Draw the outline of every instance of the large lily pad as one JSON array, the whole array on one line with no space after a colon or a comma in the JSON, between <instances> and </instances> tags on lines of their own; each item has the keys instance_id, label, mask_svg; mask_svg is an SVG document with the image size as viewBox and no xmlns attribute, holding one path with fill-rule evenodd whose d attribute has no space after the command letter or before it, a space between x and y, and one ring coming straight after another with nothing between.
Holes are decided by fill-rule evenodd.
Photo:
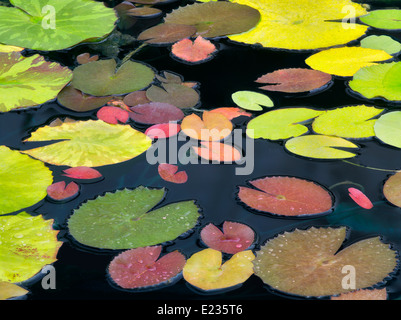
<instances>
[{"instance_id":1,"label":"large lily pad","mask_svg":"<svg viewBox=\"0 0 401 320\"><path fill-rule=\"evenodd\" d=\"M128 189L120 190L114 193L108 193L85 203L75 211L68 221L69 232L79 242L88 246L107 249L128 249L154 245L174 240L181 235L186 233L195 226L200 215L198 206L191 200L174 203L152 210L158 204L162 201L165 194L165 189L151 189L141 186L133 190Z\"/></svg>"},{"instance_id":2,"label":"large lily pad","mask_svg":"<svg viewBox=\"0 0 401 320\"><path fill-rule=\"evenodd\" d=\"M374 126L374 130L376 137L386 144L399 148L401 148L401 130L400 126L401 116L401 111L393 111L395 112L390 112L383 115L377 120Z\"/></svg>"},{"instance_id":3,"label":"large lily pad","mask_svg":"<svg viewBox=\"0 0 401 320\"><path fill-rule=\"evenodd\" d=\"M113 9L106 7L103 3L89 0L67 0L63 1L53 0L10 0L10 3L16 7L0 7L0 43L8 44L42 51L59 50L67 48L89 39L102 37L110 33L114 28L117 17Z\"/></svg>"},{"instance_id":4,"label":"large lily pad","mask_svg":"<svg viewBox=\"0 0 401 320\"><path fill-rule=\"evenodd\" d=\"M12 109L39 105L47 101L55 98L59 92L72 79L72 72L67 68L53 62L48 62L41 56L37 54L28 57L24 57L18 52L0 53L0 112L8 111Z\"/></svg>"},{"instance_id":5,"label":"large lily pad","mask_svg":"<svg viewBox=\"0 0 401 320\"><path fill-rule=\"evenodd\" d=\"M401 29L401 10L397 9L384 9L380 10L375 10L370 12L366 15L360 18L362 22L368 25L379 29L396 30Z\"/></svg>"},{"instance_id":6,"label":"large lily pad","mask_svg":"<svg viewBox=\"0 0 401 320\"><path fill-rule=\"evenodd\" d=\"M59 249L62 244L57 238L58 231L54 230L52 226L54 220L44 220L42 216L32 216L25 212L16 215L0 216L0 255L1 259L0 272L0 281L4 281L16 283L25 281L29 279L39 272L43 267L56 261L56 257Z\"/></svg>"},{"instance_id":7,"label":"large lily pad","mask_svg":"<svg viewBox=\"0 0 401 320\"><path fill-rule=\"evenodd\" d=\"M47 193L47 187L51 185L53 181L52 172L41 162L31 158L17 151L12 150L4 146L0 146L0 156L1 160L0 173L0 214L4 214L20 210L32 206L46 197Z\"/></svg>"},{"instance_id":8,"label":"large lily pad","mask_svg":"<svg viewBox=\"0 0 401 320\"><path fill-rule=\"evenodd\" d=\"M257 254L254 264L255 274L261 278L264 282L274 289L290 294L308 297L334 295L372 286L385 280L395 269L397 265L396 252L382 242L379 237L369 238L350 245L339 251L346 237L346 227L332 228L317 228L313 227L306 230L297 229L292 232L285 232L268 241ZM355 288L351 289L343 285L347 272L343 272L344 268L350 266L355 270Z\"/></svg>"},{"instance_id":9,"label":"large lily pad","mask_svg":"<svg viewBox=\"0 0 401 320\"><path fill-rule=\"evenodd\" d=\"M93 167L101 166L118 163L129 160L145 152L151 145L151 139L144 134L126 125L113 125L100 120L91 120L87 121L80 121L69 123L64 122L62 125L55 127L48 126L42 127L32 133L31 137L24 141L55 141L55 143L23 151L22 152L30 155L35 158L54 165L64 165L72 167L82 166Z\"/></svg>"}]
</instances>

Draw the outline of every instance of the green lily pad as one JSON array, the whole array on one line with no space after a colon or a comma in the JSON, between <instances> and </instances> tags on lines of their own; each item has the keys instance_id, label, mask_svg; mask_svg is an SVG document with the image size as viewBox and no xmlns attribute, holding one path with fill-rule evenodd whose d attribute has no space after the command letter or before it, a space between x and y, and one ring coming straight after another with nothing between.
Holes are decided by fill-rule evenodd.
<instances>
[{"instance_id":1,"label":"green lily pad","mask_svg":"<svg viewBox=\"0 0 401 320\"><path fill-rule=\"evenodd\" d=\"M384 35L379 36L373 35L371 35L361 40L360 43L361 47L374 49L383 50L388 53L388 54L393 55L401 51L401 43L388 36Z\"/></svg>"},{"instance_id":2,"label":"green lily pad","mask_svg":"<svg viewBox=\"0 0 401 320\"><path fill-rule=\"evenodd\" d=\"M190 108L194 107L199 103L200 97L199 93L195 89L186 86L180 83L171 83L167 82L161 84L161 86L152 85L151 87L146 90L146 96L150 101L154 102L167 103L182 109Z\"/></svg>"},{"instance_id":3,"label":"green lily pad","mask_svg":"<svg viewBox=\"0 0 401 320\"><path fill-rule=\"evenodd\" d=\"M81 65L74 69L72 83L73 87L89 95L97 96L120 95L130 93L134 91L140 90L146 87L153 81L155 74L151 68L141 63L132 61L127 61L118 68L115 59L105 59L91 62Z\"/></svg>"},{"instance_id":4,"label":"green lily pad","mask_svg":"<svg viewBox=\"0 0 401 320\"><path fill-rule=\"evenodd\" d=\"M31 158L17 151L12 150L5 146L0 146L0 156L1 160L0 173L0 214L10 213L16 211L32 206L46 197L47 193L47 187L53 183L53 179L52 172L41 162Z\"/></svg>"},{"instance_id":5,"label":"green lily pad","mask_svg":"<svg viewBox=\"0 0 401 320\"><path fill-rule=\"evenodd\" d=\"M179 202L166 205L157 209L152 209L164 199L165 189L151 189L140 186L132 190L128 189L116 191L86 202L74 212L68 221L69 232L80 243L88 246L107 249L128 249L149 246L171 241L186 233L195 226L200 215L198 206L192 200Z\"/></svg>"},{"instance_id":6,"label":"green lily pad","mask_svg":"<svg viewBox=\"0 0 401 320\"><path fill-rule=\"evenodd\" d=\"M10 53L0 53L0 112L5 112L13 109L34 106L41 104L56 97L59 92L72 78L72 72L67 68L53 62L48 62L41 56L37 54L29 57L24 57L17 52Z\"/></svg>"},{"instance_id":7,"label":"green lily pad","mask_svg":"<svg viewBox=\"0 0 401 320\"><path fill-rule=\"evenodd\" d=\"M260 138L272 140L278 140L292 138L307 133L309 130L303 123L322 114L325 111L321 111L305 108L287 108L285 109L278 109L263 114L251 120L248 124L246 132L248 136L255 139Z\"/></svg>"},{"instance_id":8,"label":"green lily pad","mask_svg":"<svg viewBox=\"0 0 401 320\"><path fill-rule=\"evenodd\" d=\"M395 9L385 9L381 10L375 10L368 13L368 14L359 18L364 23L375 28L382 29L392 30L396 30L401 29L401 10Z\"/></svg>"},{"instance_id":9,"label":"green lily pad","mask_svg":"<svg viewBox=\"0 0 401 320\"><path fill-rule=\"evenodd\" d=\"M142 133L127 125L113 124L109 124L101 120L91 120L87 121L66 122L56 127L48 126L42 127L33 132L30 138L24 141L54 141L54 143L32 149L21 151L35 158L50 164L74 167L82 166L93 167L101 166L118 163L129 160L145 152L151 145L152 140Z\"/></svg>"},{"instance_id":10,"label":"green lily pad","mask_svg":"<svg viewBox=\"0 0 401 320\"><path fill-rule=\"evenodd\" d=\"M327 111L316 118L315 119L312 125L313 130L317 133L330 136L337 136L345 138L364 138L371 137L375 135L374 129L375 119L372 119L384 110L373 107L370 107L363 105L358 106L350 106Z\"/></svg>"},{"instance_id":11,"label":"green lily pad","mask_svg":"<svg viewBox=\"0 0 401 320\"><path fill-rule=\"evenodd\" d=\"M292 153L301 156L309 158L324 159L338 159L351 158L357 155L352 152L347 151L338 149L336 148L358 149L358 146L351 142L342 138L322 135L306 135L289 139L285 144L285 148Z\"/></svg>"},{"instance_id":12,"label":"green lily pad","mask_svg":"<svg viewBox=\"0 0 401 320\"><path fill-rule=\"evenodd\" d=\"M89 0L10 0L10 3L16 7L0 7L0 43L38 50L46 51L59 50L67 48L86 40L102 37L110 33L114 29L117 16L112 8L107 8L103 3Z\"/></svg>"},{"instance_id":13,"label":"green lily pad","mask_svg":"<svg viewBox=\"0 0 401 320\"><path fill-rule=\"evenodd\" d=\"M273 107L274 105L273 101L266 95L257 92L249 91L238 91L233 94L232 95L232 99L236 105L237 105L243 109L247 110L258 111L263 110L262 106L267 107Z\"/></svg>"},{"instance_id":14,"label":"green lily pad","mask_svg":"<svg viewBox=\"0 0 401 320\"><path fill-rule=\"evenodd\" d=\"M383 142L394 147L401 148L401 129L400 125L401 121L401 111L393 111L395 112L390 112L383 115L376 121L374 128L375 133L377 138Z\"/></svg>"}]
</instances>

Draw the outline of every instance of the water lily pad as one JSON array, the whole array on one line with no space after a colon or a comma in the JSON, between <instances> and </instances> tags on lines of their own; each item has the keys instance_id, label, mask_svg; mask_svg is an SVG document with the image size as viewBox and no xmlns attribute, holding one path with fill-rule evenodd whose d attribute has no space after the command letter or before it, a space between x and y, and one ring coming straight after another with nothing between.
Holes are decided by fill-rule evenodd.
<instances>
[{"instance_id":1,"label":"water lily pad","mask_svg":"<svg viewBox=\"0 0 401 320\"><path fill-rule=\"evenodd\" d=\"M267 112L253 119L248 123L246 132L248 136L254 139L262 138L272 140L281 140L299 136L308 132L309 130L306 125L302 124L322 114L324 111L315 110L307 108L286 108L282 109L279 109Z\"/></svg>"},{"instance_id":2,"label":"water lily pad","mask_svg":"<svg viewBox=\"0 0 401 320\"><path fill-rule=\"evenodd\" d=\"M384 9L380 10L375 10L370 12L366 15L359 18L364 23L375 28L381 29L392 30L397 30L401 29L401 10L397 9Z\"/></svg>"},{"instance_id":3,"label":"water lily pad","mask_svg":"<svg viewBox=\"0 0 401 320\"><path fill-rule=\"evenodd\" d=\"M354 291L343 293L337 296L334 296L330 297L330 300L365 300L363 301L370 300L387 300L387 293L386 288L382 288L384 289L361 289Z\"/></svg>"},{"instance_id":4,"label":"water lily pad","mask_svg":"<svg viewBox=\"0 0 401 320\"><path fill-rule=\"evenodd\" d=\"M185 62L193 64L194 63L202 63L207 61L213 58L213 54L217 52L217 48L213 43L206 39L200 36L199 36L193 41L190 39L183 39L177 42L172 46L172 50L171 52L173 57Z\"/></svg>"},{"instance_id":5,"label":"water lily pad","mask_svg":"<svg viewBox=\"0 0 401 320\"><path fill-rule=\"evenodd\" d=\"M312 125L313 130L317 133L325 135L337 136L345 138L365 138L375 136L374 125L376 121L375 117L381 113L383 109L361 105L358 106L351 106L339 108L327 111L315 118L315 119Z\"/></svg>"},{"instance_id":6,"label":"water lily pad","mask_svg":"<svg viewBox=\"0 0 401 320\"><path fill-rule=\"evenodd\" d=\"M137 39L145 42L150 44L154 44L165 45L174 43L183 39L188 38L195 34L197 30L195 26L181 24L167 23L163 23L147 29L139 34Z\"/></svg>"},{"instance_id":7,"label":"water lily pad","mask_svg":"<svg viewBox=\"0 0 401 320\"><path fill-rule=\"evenodd\" d=\"M259 22L260 16L258 11L249 6L226 2L210 2L206 3L197 3L178 8L165 16L164 22L169 23L180 24L194 26L196 27L196 36L200 36L210 38L223 36L245 32L254 27Z\"/></svg>"},{"instance_id":8,"label":"water lily pad","mask_svg":"<svg viewBox=\"0 0 401 320\"><path fill-rule=\"evenodd\" d=\"M229 36L230 40L252 44L260 43L265 47L298 50L325 48L347 43L360 37L365 33L368 27L363 25L353 23L352 20L367 13L366 9L359 4L354 3L350 0L346 0L339 2L334 2L330 0L323 0L318 2L311 0L298 0L289 2L280 0L264 0L255 2L250 0L235 0L234 2L240 4L247 5L259 11L261 15L260 21L254 28L247 32ZM349 10L344 11L344 8Z\"/></svg>"},{"instance_id":9,"label":"water lily pad","mask_svg":"<svg viewBox=\"0 0 401 320\"><path fill-rule=\"evenodd\" d=\"M357 204L363 208L368 209L374 208L373 207L373 205L369 198L361 191L358 189L354 188L350 188L348 189L349 195Z\"/></svg>"},{"instance_id":10,"label":"water lily pad","mask_svg":"<svg viewBox=\"0 0 401 320\"><path fill-rule=\"evenodd\" d=\"M82 166L95 167L118 163L129 160L145 152L151 145L151 139L144 134L126 125L115 125L109 124L101 120L91 120L69 123L64 122L62 125L55 127L46 126L38 129L32 133L31 137L24 141L55 141L55 143L27 150L21 152L28 154L37 159L56 165L64 165L72 167Z\"/></svg>"},{"instance_id":11,"label":"water lily pad","mask_svg":"<svg viewBox=\"0 0 401 320\"><path fill-rule=\"evenodd\" d=\"M253 243L255 239L255 233L252 228L244 224L236 222L228 221L224 221L222 228L222 231L217 227L211 223L210 223L203 228L200 234L202 242L207 246L213 249L230 254L235 254L244 250L248 249Z\"/></svg>"},{"instance_id":12,"label":"water lily pad","mask_svg":"<svg viewBox=\"0 0 401 320\"><path fill-rule=\"evenodd\" d=\"M16 215L0 216L0 254L2 261L0 268L0 281L17 283L22 282L31 278L39 272L43 267L56 261L56 257L59 249L62 244L57 238L58 231L54 230L52 226L54 220L44 220L42 216L32 216L25 212L22 212Z\"/></svg>"},{"instance_id":13,"label":"water lily pad","mask_svg":"<svg viewBox=\"0 0 401 320\"><path fill-rule=\"evenodd\" d=\"M6 300L11 298L20 297L30 292L18 285L11 283L3 281L0 281L0 300Z\"/></svg>"},{"instance_id":14,"label":"water lily pad","mask_svg":"<svg viewBox=\"0 0 401 320\"><path fill-rule=\"evenodd\" d=\"M401 172L397 172L386 180L383 187L383 193L386 199L392 204L396 206L401 207Z\"/></svg>"},{"instance_id":15,"label":"water lily pad","mask_svg":"<svg viewBox=\"0 0 401 320\"><path fill-rule=\"evenodd\" d=\"M397 265L396 252L391 249L388 244L384 244L379 237L369 238L352 244L340 250L346 236L346 227L332 228L317 228L313 227L306 230L297 229L292 232L285 232L268 241L257 254L254 264L255 275L259 277L268 285L274 289L290 294L307 297L316 296L336 295L358 289L370 287L385 280L395 269ZM349 271L343 273L344 267L352 267L355 272L355 287L351 289L342 284Z\"/></svg>"},{"instance_id":16,"label":"water lily pad","mask_svg":"<svg viewBox=\"0 0 401 320\"><path fill-rule=\"evenodd\" d=\"M331 82L332 78L330 74L316 70L314 70L303 68L289 68L287 69L282 69L260 76L255 82L264 84L268 84L258 88L264 90L291 93L307 92L321 88Z\"/></svg>"},{"instance_id":17,"label":"water lily pad","mask_svg":"<svg viewBox=\"0 0 401 320\"><path fill-rule=\"evenodd\" d=\"M157 209L152 209L163 200L165 189L151 189L141 186L133 190L126 189L117 191L113 193L107 193L83 204L74 212L68 221L69 232L79 242L87 246L106 249L129 249L155 245L173 240L186 233L195 226L200 215L198 206L191 200L168 204Z\"/></svg>"},{"instance_id":18,"label":"water lily pad","mask_svg":"<svg viewBox=\"0 0 401 320\"><path fill-rule=\"evenodd\" d=\"M242 108L232 107L221 107L219 108L218 108L210 110L210 112L215 113L220 113L224 115L227 119L231 120L238 117L243 116L248 117L252 116L252 114L241 109Z\"/></svg>"},{"instance_id":19,"label":"water lily pad","mask_svg":"<svg viewBox=\"0 0 401 320\"><path fill-rule=\"evenodd\" d=\"M384 35L379 36L375 35L371 35L361 40L360 43L361 47L366 48L377 49L386 51L388 54L393 55L399 53L401 50L401 43L388 36Z\"/></svg>"},{"instance_id":20,"label":"water lily pad","mask_svg":"<svg viewBox=\"0 0 401 320\"><path fill-rule=\"evenodd\" d=\"M184 171L179 171L178 173L178 166L176 165L165 163L161 163L158 167L158 172L161 178L166 181L179 184L186 183L188 179L187 173Z\"/></svg>"},{"instance_id":21,"label":"water lily pad","mask_svg":"<svg viewBox=\"0 0 401 320\"><path fill-rule=\"evenodd\" d=\"M230 259L222 264L222 254L220 251L208 248L194 254L188 259L184 267L183 272L184 279L192 285L204 291L220 289L226 289L244 283L253 273L253 266L252 262L255 257L251 250L242 251L233 255Z\"/></svg>"},{"instance_id":22,"label":"water lily pad","mask_svg":"<svg viewBox=\"0 0 401 320\"><path fill-rule=\"evenodd\" d=\"M247 206L260 212L283 216L308 216L318 214L328 213L332 211L334 203L331 193L323 187L314 182L299 178L282 176L267 177L249 181L249 183L253 188L239 186L238 199Z\"/></svg>"},{"instance_id":23,"label":"water lily pad","mask_svg":"<svg viewBox=\"0 0 401 320\"><path fill-rule=\"evenodd\" d=\"M212 162L231 163L238 161L242 158L242 153L240 149L231 145L214 141L209 142L203 141L200 143L201 147L193 146L192 148L196 154L202 158Z\"/></svg>"},{"instance_id":24,"label":"water lily pad","mask_svg":"<svg viewBox=\"0 0 401 320\"><path fill-rule=\"evenodd\" d=\"M171 121L179 121L183 119L184 115L183 111L179 108L175 106L168 103L154 102L149 102L151 103L137 105L130 108L130 117L133 121L144 124L156 124L167 123Z\"/></svg>"},{"instance_id":25,"label":"water lily pad","mask_svg":"<svg viewBox=\"0 0 401 320\"><path fill-rule=\"evenodd\" d=\"M181 128L180 124L174 123L160 123L162 124L157 124L150 126L147 130L146 128L145 134L152 139L161 139L171 137L176 135L180 132Z\"/></svg>"},{"instance_id":26,"label":"water lily pad","mask_svg":"<svg viewBox=\"0 0 401 320\"><path fill-rule=\"evenodd\" d=\"M59 104L68 109L79 112L84 112L94 110L98 108L103 106L113 98L111 96L99 97L94 96L85 94L70 85L68 85L59 92L57 96L57 100Z\"/></svg>"},{"instance_id":27,"label":"water lily pad","mask_svg":"<svg viewBox=\"0 0 401 320\"><path fill-rule=\"evenodd\" d=\"M162 248L161 246L152 246L127 250L114 257L108 268L108 272L112 280L120 287L126 289L154 289L155 286L166 285L170 284L181 272L185 264L186 260L185 256L177 250L166 254L159 258Z\"/></svg>"},{"instance_id":28,"label":"water lily pad","mask_svg":"<svg viewBox=\"0 0 401 320\"><path fill-rule=\"evenodd\" d=\"M232 99L236 105L246 110L258 111L263 110L263 107L273 107L274 105L273 101L266 95L257 92L249 91L238 91L233 94L232 95Z\"/></svg>"},{"instance_id":29,"label":"water lily pad","mask_svg":"<svg viewBox=\"0 0 401 320\"><path fill-rule=\"evenodd\" d=\"M48 196L49 197L53 200L58 201L68 201L73 199L78 196L79 191L79 187L75 182L71 182L67 184L66 183L65 181L61 181L54 183L47 188L47 192Z\"/></svg>"},{"instance_id":30,"label":"water lily pad","mask_svg":"<svg viewBox=\"0 0 401 320\"><path fill-rule=\"evenodd\" d=\"M0 52L3 53L20 52L24 50L24 48L16 46L12 46L8 45L0 44Z\"/></svg>"},{"instance_id":31,"label":"water lily pad","mask_svg":"<svg viewBox=\"0 0 401 320\"><path fill-rule=\"evenodd\" d=\"M0 146L0 156L2 164L0 168L0 214L10 213L16 211L32 206L46 197L47 191L47 187L53 183L53 179L52 172L41 162L31 158L28 156L4 146Z\"/></svg>"},{"instance_id":32,"label":"water lily pad","mask_svg":"<svg viewBox=\"0 0 401 320\"><path fill-rule=\"evenodd\" d=\"M305 63L313 69L321 71L326 73L343 77L351 77L360 69L367 66L375 65L379 62L388 60L394 58L384 50L359 47L341 47L321 51L312 55L305 60Z\"/></svg>"},{"instance_id":33,"label":"water lily pad","mask_svg":"<svg viewBox=\"0 0 401 320\"><path fill-rule=\"evenodd\" d=\"M190 108L194 107L199 103L200 97L198 92L194 89L186 86L182 84L168 82L166 83L162 83L161 86L152 85L149 89L146 90L146 94L147 98L153 102L157 102L168 103L182 109Z\"/></svg>"},{"instance_id":34,"label":"water lily pad","mask_svg":"<svg viewBox=\"0 0 401 320\"><path fill-rule=\"evenodd\" d=\"M394 111L387 113L383 114L376 122L374 126L374 130L377 138L386 144L399 148L401 148L401 129L399 124L401 120L401 111Z\"/></svg>"},{"instance_id":35,"label":"water lily pad","mask_svg":"<svg viewBox=\"0 0 401 320\"><path fill-rule=\"evenodd\" d=\"M134 91L140 90L148 86L153 80L155 75L153 70L149 67L141 63L132 61L128 61L124 63L118 68L115 59L107 59L95 61L76 67L73 72L72 86L77 89L87 94L95 96L99 96L118 95L130 93Z\"/></svg>"},{"instance_id":36,"label":"water lily pad","mask_svg":"<svg viewBox=\"0 0 401 320\"><path fill-rule=\"evenodd\" d=\"M102 177L102 175L98 170L88 167L83 166L79 166L79 167L68 168L68 169L63 170L63 175L72 179L83 180L89 180L98 179Z\"/></svg>"},{"instance_id":37,"label":"water lily pad","mask_svg":"<svg viewBox=\"0 0 401 320\"><path fill-rule=\"evenodd\" d=\"M48 62L40 55L36 54L29 57L23 57L16 51L11 53L0 53L0 112L8 111L17 108L35 106L55 98L61 89L70 82L73 73L67 68L53 62Z\"/></svg>"},{"instance_id":38,"label":"water lily pad","mask_svg":"<svg viewBox=\"0 0 401 320\"><path fill-rule=\"evenodd\" d=\"M124 97L123 101L127 106L131 106L132 107L141 104L145 104L151 102L147 97L146 95L146 91L142 90L138 91L135 91L129 94Z\"/></svg>"},{"instance_id":39,"label":"water lily pad","mask_svg":"<svg viewBox=\"0 0 401 320\"><path fill-rule=\"evenodd\" d=\"M39 2L35 0L11 0L10 3L15 7L0 7L0 43L38 50L47 51L64 49L70 47L86 40L102 37L110 33L114 28L117 17L113 9L107 7L101 2L82 0L66 0L61 2L57 0L44 0Z\"/></svg>"},{"instance_id":40,"label":"water lily pad","mask_svg":"<svg viewBox=\"0 0 401 320\"><path fill-rule=\"evenodd\" d=\"M130 117L128 112L118 107L112 106L105 106L98 110L96 114L97 118L107 123L112 124L126 123L129 119Z\"/></svg>"},{"instance_id":41,"label":"water lily pad","mask_svg":"<svg viewBox=\"0 0 401 320\"><path fill-rule=\"evenodd\" d=\"M359 147L355 144L343 138L323 135L306 135L293 138L289 140L285 143L285 148L292 153L301 156L309 158L324 159L342 159L351 158L357 155L355 153L343 150L341 149L350 149L355 152Z\"/></svg>"}]
</instances>

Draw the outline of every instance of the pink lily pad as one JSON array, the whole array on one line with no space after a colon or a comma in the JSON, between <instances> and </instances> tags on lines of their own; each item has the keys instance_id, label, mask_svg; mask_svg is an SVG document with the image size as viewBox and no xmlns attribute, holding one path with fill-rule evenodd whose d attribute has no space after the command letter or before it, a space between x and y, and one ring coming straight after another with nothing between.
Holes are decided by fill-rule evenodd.
<instances>
[{"instance_id":1,"label":"pink lily pad","mask_svg":"<svg viewBox=\"0 0 401 320\"><path fill-rule=\"evenodd\" d=\"M171 283L181 272L186 262L185 256L178 251L174 251L159 258L162 248L161 246L151 246L147 247L142 247L125 251L116 256L111 262L108 268L108 272L112 280L120 287L126 289L142 289L156 286L157 285Z\"/></svg>"},{"instance_id":2,"label":"pink lily pad","mask_svg":"<svg viewBox=\"0 0 401 320\"><path fill-rule=\"evenodd\" d=\"M146 135L151 138L154 139L166 138L174 136L178 134L181 129L181 128L180 124L174 123L163 123L159 124L156 124L149 127L145 132Z\"/></svg>"},{"instance_id":3,"label":"pink lily pad","mask_svg":"<svg viewBox=\"0 0 401 320\"><path fill-rule=\"evenodd\" d=\"M112 106L105 106L100 109L97 113L97 117L107 123L112 124L126 123L129 119L129 113L126 111L118 107Z\"/></svg>"},{"instance_id":4,"label":"pink lily pad","mask_svg":"<svg viewBox=\"0 0 401 320\"><path fill-rule=\"evenodd\" d=\"M193 41L189 39L183 39L179 41L172 46L172 56L178 58L186 62L194 63L198 63L207 61L213 58L213 54L218 51L217 50L216 46L210 41L199 36Z\"/></svg>"},{"instance_id":5,"label":"pink lily pad","mask_svg":"<svg viewBox=\"0 0 401 320\"><path fill-rule=\"evenodd\" d=\"M97 170L90 167L82 166L78 166L80 167L74 167L64 170L64 176L74 179L79 179L88 180L97 179L102 177L102 174L98 171Z\"/></svg>"},{"instance_id":6,"label":"pink lily pad","mask_svg":"<svg viewBox=\"0 0 401 320\"><path fill-rule=\"evenodd\" d=\"M158 167L158 171L161 178L166 181L174 183L181 184L187 182L188 178L187 173L184 171L177 172L178 170L178 166L166 163L160 163Z\"/></svg>"},{"instance_id":7,"label":"pink lily pad","mask_svg":"<svg viewBox=\"0 0 401 320\"><path fill-rule=\"evenodd\" d=\"M167 103L157 102L149 102L151 103L137 105L130 108L130 117L133 121L144 124L154 124L167 123L171 121L178 121L184 118L184 114L181 109L173 105Z\"/></svg>"},{"instance_id":8,"label":"pink lily pad","mask_svg":"<svg viewBox=\"0 0 401 320\"><path fill-rule=\"evenodd\" d=\"M245 224L234 222L228 221L223 222L223 231L211 223L204 227L201 232L201 240L210 248L230 254L234 254L239 252L245 250L251 246L255 239L255 234L253 230Z\"/></svg>"},{"instance_id":9,"label":"pink lily pad","mask_svg":"<svg viewBox=\"0 0 401 320\"><path fill-rule=\"evenodd\" d=\"M54 183L47 188L47 194L50 199L57 201L67 201L71 200L77 196L78 196L79 192L79 185L74 182L70 182L67 186L65 181L62 181Z\"/></svg>"},{"instance_id":10,"label":"pink lily pad","mask_svg":"<svg viewBox=\"0 0 401 320\"><path fill-rule=\"evenodd\" d=\"M369 198L361 191L355 188L349 188L348 191L349 191L349 195L354 201L356 203L361 207L365 209L372 209L373 207L373 205Z\"/></svg>"}]
</instances>

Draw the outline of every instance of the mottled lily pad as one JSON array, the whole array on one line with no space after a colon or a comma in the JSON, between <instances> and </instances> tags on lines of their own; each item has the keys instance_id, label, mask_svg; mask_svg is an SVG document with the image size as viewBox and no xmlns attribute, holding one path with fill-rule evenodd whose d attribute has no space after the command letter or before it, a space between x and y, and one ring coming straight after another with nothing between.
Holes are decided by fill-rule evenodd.
<instances>
[{"instance_id":1,"label":"mottled lily pad","mask_svg":"<svg viewBox=\"0 0 401 320\"><path fill-rule=\"evenodd\" d=\"M81 112L91 111L103 106L113 98L111 96L99 97L94 96L85 94L70 85L68 85L59 92L57 96L57 100L59 104L66 108L74 111Z\"/></svg>"}]
</instances>

